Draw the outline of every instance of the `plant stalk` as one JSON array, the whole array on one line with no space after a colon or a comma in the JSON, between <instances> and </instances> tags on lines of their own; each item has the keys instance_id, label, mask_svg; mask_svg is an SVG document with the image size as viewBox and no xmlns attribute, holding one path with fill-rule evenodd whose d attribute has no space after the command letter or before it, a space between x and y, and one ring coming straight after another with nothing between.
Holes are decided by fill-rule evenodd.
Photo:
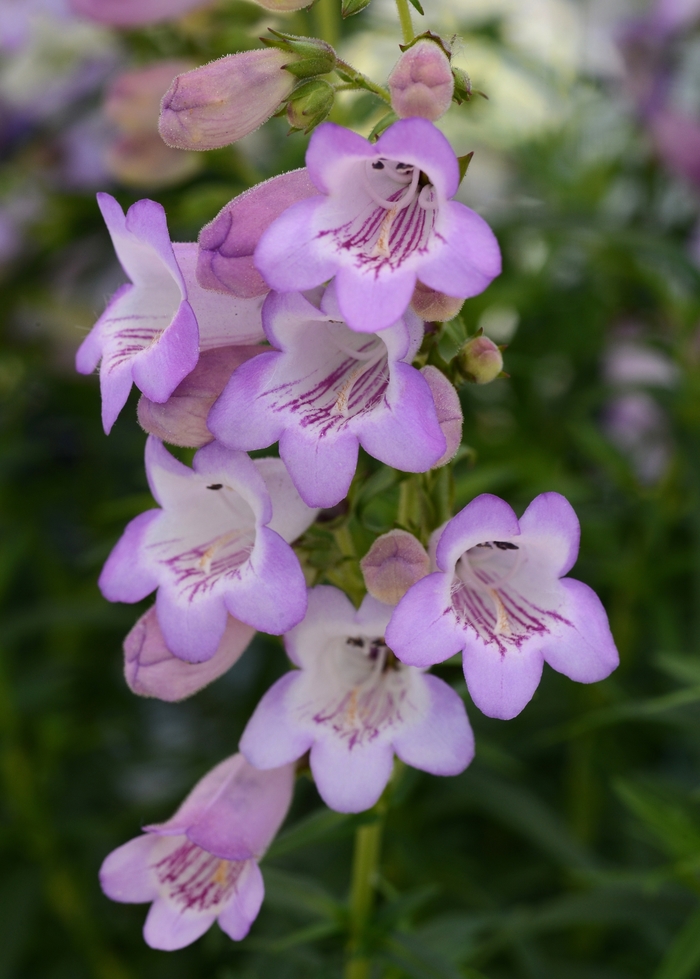
<instances>
[{"instance_id":1,"label":"plant stalk","mask_svg":"<svg viewBox=\"0 0 700 979\"><path fill-rule=\"evenodd\" d=\"M350 939L348 949L349 955L345 971L345 979L369 979L371 964L371 960L363 950L364 938L372 907L381 844L382 820L378 819L369 825L359 827L356 832L353 861L349 913L349 923Z\"/></svg>"},{"instance_id":2,"label":"plant stalk","mask_svg":"<svg viewBox=\"0 0 700 979\"><path fill-rule=\"evenodd\" d=\"M338 0L317 0L313 9L317 32L320 37L333 47L337 46L339 40L340 30L340 5Z\"/></svg>"},{"instance_id":3,"label":"plant stalk","mask_svg":"<svg viewBox=\"0 0 700 979\"><path fill-rule=\"evenodd\" d=\"M404 44L408 44L413 40L415 36L412 23L408 0L396 0L396 4L403 37Z\"/></svg>"},{"instance_id":4,"label":"plant stalk","mask_svg":"<svg viewBox=\"0 0 700 979\"><path fill-rule=\"evenodd\" d=\"M345 75L352 79L352 85L357 90L366 90L371 92L376 95L391 107L391 98L387 89L373 82L367 77L342 59L338 58L336 62L336 67L340 69Z\"/></svg>"}]
</instances>

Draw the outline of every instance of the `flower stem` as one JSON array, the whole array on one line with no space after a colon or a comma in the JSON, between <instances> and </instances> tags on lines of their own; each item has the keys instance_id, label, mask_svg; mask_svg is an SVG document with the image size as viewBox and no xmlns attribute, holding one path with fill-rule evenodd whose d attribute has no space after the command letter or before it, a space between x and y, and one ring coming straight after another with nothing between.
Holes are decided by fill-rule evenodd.
<instances>
[{"instance_id":1,"label":"flower stem","mask_svg":"<svg viewBox=\"0 0 700 979\"><path fill-rule=\"evenodd\" d=\"M371 963L370 959L363 950L363 940L372 905L380 851L382 827L382 819L378 818L374 823L357 828L355 838L350 899L350 915L349 920L350 940L348 950L349 956L345 971L345 979L369 979Z\"/></svg>"},{"instance_id":2,"label":"flower stem","mask_svg":"<svg viewBox=\"0 0 700 979\"><path fill-rule=\"evenodd\" d=\"M317 0L314 9L314 17L316 25L316 29L320 37L333 47L337 45L339 39L340 27L339 15L340 7L338 0Z\"/></svg>"},{"instance_id":3,"label":"flower stem","mask_svg":"<svg viewBox=\"0 0 700 979\"><path fill-rule=\"evenodd\" d=\"M351 79L352 87L356 89L363 89L372 92L389 105L391 105L391 100L390 95L387 89L373 82L369 78L346 62L339 58L336 60L336 66L343 74Z\"/></svg>"},{"instance_id":4,"label":"flower stem","mask_svg":"<svg viewBox=\"0 0 700 979\"><path fill-rule=\"evenodd\" d=\"M410 43L415 37L408 2L408 0L396 0L396 4L398 13L403 36L403 40L405 44Z\"/></svg>"}]
</instances>

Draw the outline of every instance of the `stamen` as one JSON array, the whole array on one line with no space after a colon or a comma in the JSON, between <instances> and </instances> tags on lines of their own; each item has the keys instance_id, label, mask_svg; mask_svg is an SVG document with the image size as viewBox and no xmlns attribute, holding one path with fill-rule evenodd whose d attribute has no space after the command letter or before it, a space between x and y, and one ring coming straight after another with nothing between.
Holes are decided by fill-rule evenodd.
<instances>
[{"instance_id":1,"label":"stamen","mask_svg":"<svg viewBox=\"0 0 700 979\"><path fill-rule=\"evenodd\" d=\"M496 608L496 622L493 631L495 635L502 635L509 636L513 634L507 612L501 599L497 591L491 587L486 589L494 603Z\"/></svg>"},{"instance_id":2,"label":"stamen","mask_svg":"<svg viewBox=\"0 0 700 979\"><path fill-rule=\"evenodd\" d=\"M349 399L353 388L356 382L371 368L384 358L386 351L384 344L380 341L378 346L364 361L362 365L355 368L350 374L338 393L336 401L330 411L331 415L341 415L347 418L349 410Z\"/></svg>"},{"instance_id":3,"label":"stamen","mask_svg":"<svg viewBox=\"0 0 700 979\"><path fill-rule=\"evenodd\" d=\"M242 530L233 530L216 538L206 549L197 562L198 567L206 574L209 574L211 570L211 564L216 553L229 544L245 536L246 531Z\"/></svg>"},{"instance_id":4,"label":"stamen","mask_svg":"<svg viewBox=\"0 0 700 979\"><path fill-rule=\"evenodd\" d=\"M401 197L396 200L386 200L378 195L372 185L370 169L374 168L370 161L366 161L363 173L363 178L366 191L375 203L388 210L394 209L401 210L411 204L415 198L420 174L419 168L415 167L411 168L410 183L405 180L397 181L403 184L409 183L407 190ZM395 179L396 174L388 170L387 175ZM404 176L408 176L407 170Z\"/></svg>"}]
</instances>

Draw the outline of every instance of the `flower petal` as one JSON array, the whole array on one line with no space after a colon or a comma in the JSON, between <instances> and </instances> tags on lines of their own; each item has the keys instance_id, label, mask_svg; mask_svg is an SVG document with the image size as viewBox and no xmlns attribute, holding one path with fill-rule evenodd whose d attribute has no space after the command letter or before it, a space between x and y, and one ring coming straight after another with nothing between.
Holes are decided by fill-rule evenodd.
<instances>
[{"instance_id":1,"label":"flower petal","mask_svg":"<svg viewBox=\"0 0 700 979\"><path fill-rule=\"evenodd\" d=\"M430 704L424 709L420 720L401 729L393 741L394 750L400 759L411 766L440 776L455 775L463 771L474 758L474 738L463 702L456 692L444 682L436 677L425 674L421 680L430 692Z\"/></svg>"},{"instance_id":2,"label":"flower petal","mask_svg":"<svg viewBox=\"0 0 700 979\"><path fill-rule=\"evenodd\" d=\"M204 934L216 919L216 913L200 913L181 910L160 897L152 904L143 929L144 940L152 948L165 951L174 951L188 946Z\"/></svg>"},{"instance_id":3,"label":"flower petal","mask_svg":"<svg viewBox=\"0 0 700 979\"><path fill-rule=\"evenodd\" d=\"M450 598L450 588L445 575L438 572L426 576L410 588L395 609L385 634L388 645L402 662L419 667L425 667L443 661L461 650L463 646L463 638L457 628Z\"/></svg>"},{"instance_id":4,"label":"flower petal","mask_svg":"<svg viewBox=\"0 0 700 979\"><path fill-rule=\"evenodd\" d=\"M308 290L332 278L336 270L337 262L333 256L324 252L319 246L315 217L318 209L326 200L322 197L312 197L294 204L281 214L263 234L254 252L254 264L270 288L283 292Z\"/></svg>"},{"instance_id":5,"label":"flower petal","mask_svg":"<svg viewBox=\"0 0 700 979\"><path fill-rule=\"evenodd\" d=\"M133 603L140 601L153 591L158 585L158 580L149 564L142 560L142 551L146 535L150 526L160 514L160 510L154 509L141 514L130 522L108 558L98 580L99 587L106 600Z\"/></svg>"},{"instance_id":6,"label":"flower petal","mask_svg":"<svg viewBox=\"0 0 700 979\"><path fill-rule=\"evenodd\" d=\"M520 535L520 526L514 511L505 501L491 494L481 494L460 511L447 525L438 542L436 550L436 559L438 567L444 571L452 571L459 557L466 551L480 543L498 540L506 540Z\"/></svg>"},{"instance_id":7,"label":"flower petal","mask_svg":"<svg viewBox=\"0 0 700 979\"><path fill-rule=\"evenodd\" d=\"M295 541L314 521L318 510L307 506L301 498L282 459L270 457L253 460L254 464L264 479L272 504L272 518L268 525L270 529L276 532L288 543Z\"/></svg>"},{"instance_id":8,"label":"flower petal","mask_svg":"<svg viewBox=\"0 0 700 979\"><path fill-rule=\"evenodd\" d=\"M309 438L296 429L288 428L281 435L279 448L280 454L304 502L311 507L332 507L346 496L357 466L359 443L357 437L350 432L331 433L325 438L320 438L312 431Z\"/></svg>"},{"instance_id":9,"label":"flower petal","mask_svg":"<svg viewBox=\"0 0 700 979\"><path fill-rule=\"evenodd\" d=\"M189 663L200 663L210 660L215 654L222 640L227 625L227 609L221 594L198 595L195 601L192 595L182 594L161 583L156 598L156 607L158 620L166 645L176 657Z\"/></svg>"},{"instance_id":10,"label":"flower petal","mask_svg":"<svg viewBox=\"0 0 700 979\"><path fill-rule=\"evenodd\" d=\"M574 579L564 578L560 583L567 593L568 602L561 612L572 625L551 628L551 635L540 644L544 658L552 668L578 682L591 683L606 678L619 664L619 657L609 626L605 610L595 592L583 583Z\"/></svg>"},{"instance_id":11,"label":"flower petal","mask_svg":"<svg viewBox=\"0 0 700 979\"><path fill-rule=\"evenodd\" d=\"M444 223L441 232L443 247L435 249L430 259L420 266L419 275L421 282L433 289L450 296L469 298L482 292L501 271L501 257L498 243L490 227L476 212L456 201L446 201L440 210Z\"/></svg>"},{"instance_id":12,"label":"flower petal","mask_svg":"<svg viewBox=\"0 0 700 979\"><path fill-rule=\"evenodd\" d=\"M459 167L455 154L447 138L427 119L412 118L400 120L388 128L376 142L375 149L377 155L391 159L397 159L417 166L428 175L441 198L451 198L457 191L460 182Z\"/></svg>"},{"instance_id":13,"label":"flower petal","mask_svg":"<svg viewBox=\"0 0 700 979\"><path fill-rule=\"evenodd\" d=\"M393 764L393 751L390 745L382 744L374 746L363 745L350 748L347 742L339 740L331 735L314 743L310 756L311 769L321 798L330 808L340 812L355 813L371 808L379 799L391 775Z\"/></svg>"},{"instance_id":14,"label":"flower petal","mask_svg":"<svg viewBox=\"0 0 700 979\"><path fill-rule=\"evenodd\" d=\"M346 323L353 329L359 332L377 332L392 326L403 314L409 305L415 286L417 276L415 270L411 269L400 272L380 270L379 274L367 274L348 266L343 266L337 269L335 283L339 305Z\"/></svg>"},{"instance_id":15,"label":"flower petal","mask_svg":"<svg viewBox=\"0 0 700 979\"><path fill-rule=\"evenodd\" d=\"M313 741L312 734L292 722L287 704L288 698L293 695L293 688L300 675L298 671L291 671L281 678L265 693L247 724L240 741L240 750L257 769L273 769L297 760L309 750Z\"/></svg>"},{"instance_id":16,"label":"flower petal","mask_svg":"<svg viewBox=\"0 0 700 979\"><path fill-rule=\"evenodd\" d=\"M150 868L152 850L158 841L152 836L145 834L131 840L110 853L104 861L100 870L100 885L106 896L113 900L126 903L141 903L153 901L158 895L157 882Z\"/></svg>"},{"instance_id":17,"label":"flower petal","mask_svg":"<svg viewBox=\"0 0 700 979\"><path fill-rule=\"evenodd\" d=\"M533 500L520 519L520 527L523 537L523 545L529 548L536 547L545 551L553 573L559 576L565 575L574 565L578 556L580 537L580 524L571 504L562 495L555 492L542 493Z\"/></svg>"},{"instance_id":18,"label":"flower petal","mask_svg":"<svg viewBox=\"0 0 700 979\"><path fill-rule=\"evenodd\" d=\"M543 667L543 654L531 643L520 649L510 648L504 653L477 640L470 643L464 652L463 666L466 683L475 705L486 715L506 720L517 716L532 698L540 681Z\"/></svg>"},{"instance_id":19,"label":"flower petal","mask_svg":"<svg viewBox=\"0 0 700 979\"><path fill-rule=\"evenodd\" d=\"M219 915L218 920L219 927L231 938L236 941L242 940L249 932L252 922L256 919L264 898L264 884L261 872L255 860L250 860L238 880L235 892L230 902Z\"/></svg>"}]
</instances>

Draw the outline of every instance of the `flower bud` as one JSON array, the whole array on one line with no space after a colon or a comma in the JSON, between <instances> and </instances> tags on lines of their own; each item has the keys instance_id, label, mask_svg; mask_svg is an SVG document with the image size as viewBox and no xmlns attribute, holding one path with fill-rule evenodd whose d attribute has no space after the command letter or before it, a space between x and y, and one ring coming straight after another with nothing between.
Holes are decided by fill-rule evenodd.
<instances>
[{"instance_id":1,"label":"flower bud","mask_svg":"<svg viewBox=\"0 0 700 979\"><path fill-rule=\"evenodd\" d=\"M324 81L315 79L304 83L294 90L290 99L287 104L287 118L293 130L302 130L306 135L325 119L333 106L334 100L334 90L331 85Z\"/></svg>"},{"instance_id":2,"label":"flower bud","mask_svg":"<svg viewBox=\"0 0 700 979\"><path fill-rule=\"evenodd\" d=\"M367 589L371 596L388 605L396 605L412 585L430 572L430 563L428 554L420 542L411 534L402 530L396 529L377 538L360 563Z\"/></svg>"},{"instance_id":3,"label":"flower bud","mask_svg":"<svg viewBox=\"0 0 700 979\"><path fill-rule=\"evenodd\" d=\"M424 38L416 42L403 53L389 76L388 82L392 107L399 118L421 117L434 121L441 117L450 106L454 89L454 80L449 59L441 45L430 39Z\"/></svg>"},{"instance_id":4,"label":"flower bud","mask_svg":"<svg viewBox=\"0 0 700 979\"><path fill-rule=\"evenodd\" d=\"M465 343L457 356L458 366L468 379L477 384L487 384L494 380L501 372L503 368L503 360L501 352L498 346L486 336L481 335L473 338Z\"/></svg>"},{"instance_id":5,"label":"flower bud","mask_svg":"<svg viewBox=\"0 0 700 979\"><path fill-rule=\"evenodd\" d=\"M337 58L334 49L326 42L317 38L300 37L270 29L271 37L265 37L260 40L269 47L294 56L285 58L284 67L286 71L301 79L328 73L335 68Z\"/></svg>"},{"instance_id":6,"label":"flower bud","mask_svg":"<svg viewBox=\"0 0 700 979\"><path fill-rule=\"evenodd\" d=\"M411 306L420 318L426 321L442 322L452 319L460 310L464 302L463 298L448 296L417 281L411 301Z\"/></svg>"},{"instance_id":7,"label":"flower bud","mask_svg":"<svg viewBox=\"0 0 700 979\"><path fill-rule=\"evenodd\" d=\"M242 363L268 348L256 345L219 347L201 352L197 366L179 385L165 403L156 403L141 395L137 411L139 423L145 431L172 445L187 447L200 447L214 440L206 424L208 414L212 406L222 392L234 370Z\"/></svg>"},{"instance_id":8,"label":"flower bud","mask_svg":"<svg viewBox=\"0 0 700 979\"><path fill-rule=\"evenodd\" d=\"M465 70L453 66L452 71L454 82L454 98L457 103L461 104L465 101L471 101L472 90L471 81L469 76Z\"/></svg>"},{"instance_id":9,"label":"flower bud","mask_svg":"<svg viewBox=\"0 0 700 979\"><path fill-rule=\"evenodd\" d=\"M426 365L421 371L430 388L435 405L439 425L447 442L446 451L434 465L433 469L443 466L454 457L460 445L462 436L463 414L458 394L454 387L441 371L431 365Z\"/></svg>"},{"instance_id":10,"label":"flower bud","mask_svg":"<svg viewBox=\"0 0 700 979\"><path fill-rule=\"evenodd\" d=\"M181 149L207 150L222 147L240 139L267 121L291 92L295 84L293 75L283 69L289 59L285 53L275 48L265 48L229 55L178 76L163 97L159 126L161 137L170 146Z\"/></svg>"},{"instance_id":11,"label":"flower bud","mask_svg":"<svg viewBox=\"0 0 700 979\"><path fill-rule=\"evenodd\" d=\"M342 0L341 7L341 15L343 20L360 12L368 6L371 0Z\"/></svg>"},{"instance_id":12,"label":"flower bud","mask_svg":"<svg viewBox=\"0 0 700 979\"><path fill-rule=\"evenodd\" d=\"M192 695L226 672L240 657L254 636L256 630L229 615L225 631L218 648L211 658L201 663L189 663L178 658L167 648L156 614L156 610L153 606L137 622L124 640L124 669L126 682L132 691L140 696L153 697L172 702L181 700Z\"/></svg>"},{"instance_id":13,"label":"flower bud","mask_svg":"<svg viewBox=\"0 0 700 979\"><path fill-rule=\"evenodd\" d=\"M197 279L202 288L231 293L240 298L250 298L267 294L269 288L253 263L253 253L262 234L281 213L298 201L318 194L317 188L312 184L306 168L286 173L257 185L229 202L210 223L203 228L199 237L199 250L197 268Z\"/></svg>"}]
</instances>

